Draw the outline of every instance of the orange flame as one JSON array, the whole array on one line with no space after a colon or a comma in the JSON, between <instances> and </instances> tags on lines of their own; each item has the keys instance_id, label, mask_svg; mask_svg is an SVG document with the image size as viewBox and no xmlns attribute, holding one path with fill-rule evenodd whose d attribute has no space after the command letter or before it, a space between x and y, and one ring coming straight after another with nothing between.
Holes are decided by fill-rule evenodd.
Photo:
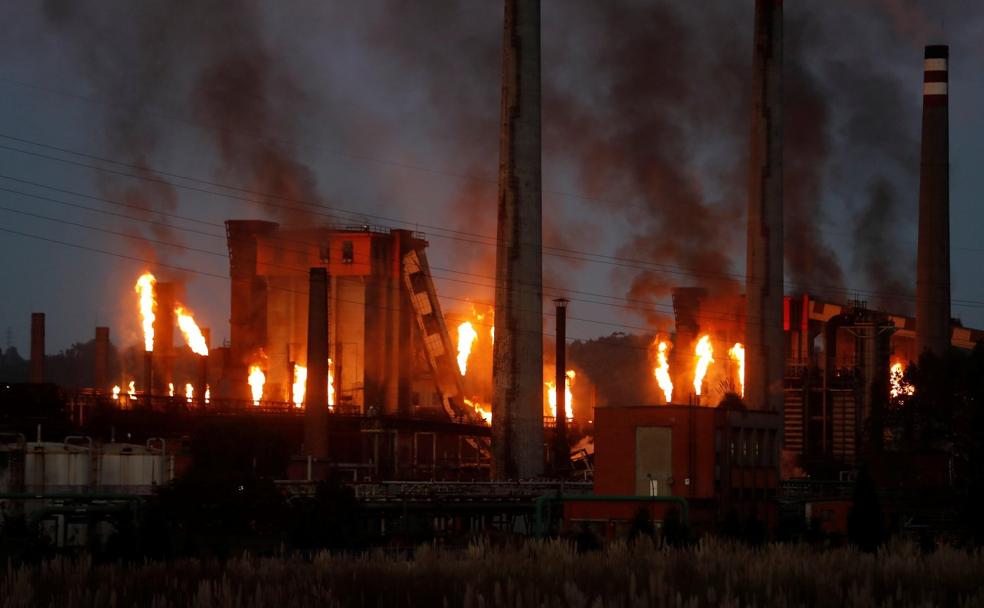
<instances>
[{"instance_id":1,"label":"orange flame","mask_svg":"<svg viewBox=\"0 0 984 608\"><path fill-rule=\"evenodd\" d=\"M210 389L209 385L206 384L204 396L204 403L207 404L210 402Z\"/></svg>"},{"instance_id":2,"label":"orange flame","mask_svg":"<svg viewBox=\"0 0 984 608\"><path fill-rule=\"evenodd\" d=\"M153 274L146 272L139 277L134 289L139 296L139 307L144 338L145 351L153 351L154 347L154 327L155 315L154 311L156 304L154 297L154 286L156 280Z\"/></svg>"},{"instance_id":3,"label":"orange flame","mask_svg":"<svg viewBox=\"0 0 984 608\"><path fill-rule=\"evenodd\" d=\"M190 383L185 383L185 395L187 403L192 403L194 396L194 386Z\"/></svg>"},{"instance_id":4,"label":"orange flame","mask_svg":"<svg viewBox=\"0 0 984 608\"><path fill-rule=\"evenodd\" d=\"M132 400L136 398L135 381L131 380L128 384L128 398Z\"/></svg>"},{"instance_id":5,"label":"orange flame","mask_svg":"<svg viewBox=\"0 0 984 608\"><path fill-rule=\"evenodd\" d=\"M306 388L307 372L306 366L294 365L294 377L292 386L293 400L295 407L299 408L303 406Z\"/></svg>"},{"instance_id":6,"label":"orange flame","mask_svg":"<svg viewBox=\"0 0 984 608\"><path fill-rule=\"evenodd\" d=\"M174 385L171 381L168 384L168 396L173 398L174 394Z\"/></svg>"},{"instance_id":7,"label":"orange flame","mask_svg":"<svg viewBox=\"0 0 984 608\"><path fill-rule=\"evenodd\" d=\"M693 384L696 396L700 396L702 391L703 380L711 363L714 363L713 354L713 347L710 341L709 335L705 334L699 340L695 348L695 354L696 362L694 372L694 379Z\"/></svg>"},{"instance_id":8,"label":"orange flame","mask_svg":"<svg viewBox=\"0 0 984 608\"><path fill-rule=\"evenodd\" d=\"M669 372L668 354L671 347L668 342L660 340L657 346L657 364L654 369L654 373L659 387L662 391L667 404L672 403L673 384Z\"/></svg>"},{"instance_id":9,"label":"orange flame","mask_svg":"<svg viewBox=\"0 0 984 608\"><path fill-rule=\"evenodd\" d=\"M467 399L463 401L476 412L485 422L487 424L491 425L492 414L490 405Z\"/></svg>"},{"instance_id":10,"label":"orange flame","mask_svg":"<svg viewBox=\"0 0 984 608\"><path fill-rule=\"evenodd\" d=\"M118 385L114 385L112 389L112 397L114 400L118 400L120 396L121 390L120 386Z\"/></svg>"},{"instance_id":11,"label":"orange flame","mask_svg":"<svg viewBox=\"0 0 984 608\"><path fill-rule=\"evenodd\" d=\"M252 398L254 406L258 406L263 396L263 390L265 382L265 374L258 365L252 365L249 369L248 383L251 389Z\"/></svg>"},{"instance_id":12,"label":"orange flame","mask_svg":"<svg viewBox=\"0 0 984 608\"><path fill-rule=\"evenodd\" d=\"M175 307L175 313L177 317L177 322L187 344L194 353L203 356L208 356L208 347L204 336L194 319L190 311L179 305Z\"/></svg>"},{"instance_id":13,"label":"orange flame","mask_svg":"<svg viewBox=\"0 0 984 608\"><path fill-rule=\"evenodd\" d=\"M328 401L329 409L332 409L335 404L335 391L334 368L332 360L329 357L328 362Z\"/></svg>"},{"instance_id":14,"label":"orange flame","mask_svg":"<svg viewBox=\"0 0 984 608\"><path fill-rule=\"evenodd\" d=\"M576 373L572 370L567 370L566 373L564 397L565 398L567 419L572 421L573 417L573 399L571 389ZM557 397L556 384L554 380L550 380L545 382L547 389L548 404L552 417L557 418Z\"/></svg>"},{"instance_id":15,"label":"orange flame","mask_svg":"<svg viewBox=\"0 0 984 608\"><path fill-rule=\"evenodd\" d=\"M903 396L909 396L914 394L915 390L913 386L906 384L904 379L905 367L901 361L896 361L891 364L890 371L890 394L893 399Z\"/></svg>"},{"instance_id":16,"label":"orange flame","mask_svg":"<svg viewBox=\"0 0 984 608\"><path fill-rule=\"evenodd\" d=\"M458 338L457 351L457 361L460 372L463 377L467 373L467 363L474 343L478 336L471 322L465 321L458 326L457 331Z\"/></svg>"},{"instance_id":17,"label":"orange flame","mask_svg":"<svg viewBox=\"0 0 984 608\"><path fill-rule=\"evenodd\" d=\"M733 347L728 352L731 359L737 363L738 369L738 377L741 397L744 397L745 385L745 349L741 343L735 343Z\"/></svg>"}]
</instances>

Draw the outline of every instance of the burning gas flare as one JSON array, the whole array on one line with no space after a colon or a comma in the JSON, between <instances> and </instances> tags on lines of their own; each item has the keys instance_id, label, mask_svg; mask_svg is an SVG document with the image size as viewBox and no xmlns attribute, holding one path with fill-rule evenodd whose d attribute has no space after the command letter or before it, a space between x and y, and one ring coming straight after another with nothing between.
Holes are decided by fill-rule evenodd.
<instances>
[{"instance_id":1,"label":"burning gas flare","mask_svg":"<svg viewBox=\"0 0 984 608\"><path fill-rule=\"evenodd\" d=\"M258 365L253 365L249 367L248 383L251 389L252 398L254 406L258 406L263 396L263 390L266 378L264 373Z\"/></svg>"},{"instance_id":2,"label":"burning gas flare","mask_svg":"<svg viewBox=\"0 0 984 608\"><path fill-rule=\"evenodd\" d=\"M192 351L197 355L208 356L208 347L204 336L194 319L190 311L179 305L174 308L178 324L186 342Z\"/></svg>"},{"instance_id":3,"label":"burning gas flare","mask_svg":"<svg viewBox=\"0 0 984 608\"><path fill-rule=\"evenodd\" d=\"M663 393L667 405L672 402L673 384L669 374L668 354L671 347L668 342L660 340L657 346L656 365L654 368L654 373L659 387Z\"/></svg>"},{"instance_id":4,"label":"burning gas flare","mask_svg":"<svg viewBox=\"0 0 984 608\"><path fill-rule=\"evenodd\" d=\"M174 385L172 382L168 382L168 396L170 397L174 397Z\"/></svg>"},{"instance_id":5,"label":"burning gas flare","mask_svg":"<svg viewBox=\"0 0 984 608\"><path fill-rule=\"evenodd\" d=\"M328 401L329 409L332 409L335 404L334 367L332 360L329 357L328 362Z\"/></svg>"},{"instance_id":6,"label":"burning gas flare","mask_svg":"<svg viewBox=\"0 0 984 608\"><path fill-rule=\"evenodd\" d=\"M458 338L457 351L457 361L460 372L463 377L467 373L467 363L474 343L478 336L471 322L465 321L458 326L457 331Z\"/></svg>"},{"instance_id":7,"label":"burning gas flare","mask_svg":"<svg viewBox=\"0 0 984 608\"><path fill-rule=\"evenodd\" d=\"M210 389L209 385L206 385L205 389L204 398L204 403L207 404L210 402Z\"/></svg>"},{"instance_id":8,"label":"burning gas flare","mask_svg":"<svg viewBox=\"0 0 984 608\"><path fill-rule=\"evenodd\" d=\"M464 399L464 402L476 412L487 424L491 425L492 415L490 405L481 403L477 401L473 401L468 399Z\"/></svg>"},{"instance_id":9,"label":"burning gas flare","mask_svg":"<svg viewBox=\"0 0 984 608\"><path fill-rule=\"evenodd\" d=\"M295 407L299 408L303 406L306 388L307 372L306 366L294 365L294 375L292 387L292 399Z\"/></svg>"},{"instance_id":10,"label":"burning gas flare","mask_svg":"<svg viewBox=\"0 0 984 608\"><path fill-rule=\"evenodd\" d=\"M576 373L572 370L567 370L566 373L564 397L565 398L567 419L572 421L573 417L573 399L571 389ZM555 381L551 380L545 382L548 392L548 404L552 417L557 418L557 394Z\"/></svg>"},{"instance_id":11,"label":"burning gas flare","mask_svg":"<svg viewBox=\"0 0 984 608\"><path fill-rule=\"evenodd\" d=\"M194 386L190 383L185 383L185 395L187 403L192 403L194 396Z\"/></svg>"},{"instance_id":12,"label":"burning gas flare","mask_svg":"<svg viewBox=\"0 0 984 608\"><path fill-rule=\"evenodd\" d=\"M901 361L896 361L891 364L890 371L890 396L894 399L904 396L913 395L915 391L913 386L906 384L904 379L905 367Z\"/></svg>"},{"instance_id":13,"label":"burning gas flare","mask_svg":"<svg viewBox=\"0 0 984 608\"><path fill-rule=\"evenodd\" d=\"M745 349L741 343L735 343L733 347L728 352L731 359L737 363L738 369L738 377L741 397L744 397L745 383Z\"/></svg>"},{"instance_id":14,"label":"burning gas flare","mask_svg":"<svg viewBox=\"0 0 984 608\"><path fill-rule=\"evenodd\" d=\"M131 380L128 384L128 393L127 391L128 398L132 400L136 398L135 381Z\"/></svg>"},{"instance_id":15,"label":"burning gas flare","mask_svg":"<svg viewBox=\"0 0 984 608\"><path fill-rule=\"evenodd\" d=\"M114 385L112 389L112 397L114 400L118 400L121 392L121 389L119 385Z\"/></svg>"},{"instance_id":16,"label":"burning gas flare","mask_svg":"<svg viewBox=\"0 0 984 608\"><path fill-rule=\"evenodd\" d=\"M701 395L704 378L711 363L714 363L713 354L713 347L711 343L709 335L705 334L699 339L695 349L695 354L696 362L694 372L694 379L693 384L695 393L698 397Z\"/></svg>"},{"instance_id":17,"label":"burning gas flare","mask_svg":"<svg viewBox=\"0 0 984 608\"><path fill-rule=\"evenodd\" d=\"M139 307L144 338L145 351L153 351L154 347L154 328L155 314L154 310L156 306L154 295L154 286L156 280L153 274L146 272L139 277L134 289L139 296Z\"/></svg>"}]
</instances>

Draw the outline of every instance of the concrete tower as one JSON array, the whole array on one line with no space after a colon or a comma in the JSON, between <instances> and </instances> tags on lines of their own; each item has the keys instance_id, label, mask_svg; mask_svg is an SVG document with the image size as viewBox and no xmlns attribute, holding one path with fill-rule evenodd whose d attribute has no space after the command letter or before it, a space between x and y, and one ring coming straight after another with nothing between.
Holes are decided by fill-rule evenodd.
<instances>
[{"instance_id":1,"label":"concrete tower","mask_svg":"<svg viewBox=\"0 0 984 608\"><path fill-rule=\"evenodd\" d=\"M505 0L502 77L495 313L495 339L493 361L493 450L492 472L494 479L541 477L544 467L542 344L541 153L540 0Z\"/></svg>"},{"instance_id":2,"label":"concrete tower","mask_svg":"<svg viewBox=\"0 0 984 608\"><path fill-rule=\"evenodd\" d=\"M752 122L750 148L746 283L746 401L750 408L781 411L783 403L784 348L783 323L783 266L782 111L782 0L757 0L755 10Z\"/></svg>"},{"instance_id":3,"label":"concrete tower","mask_svg":"<svg viewBox=\"0 0 984 608\"><path fill-rule=\"evenodd\" d=\"M917 266L916 356L926 351L938 356L944 355L950 343L949 173L948 110L948 46L934 45L925 48L923 101Z\"/></svg>"}]
</instances>

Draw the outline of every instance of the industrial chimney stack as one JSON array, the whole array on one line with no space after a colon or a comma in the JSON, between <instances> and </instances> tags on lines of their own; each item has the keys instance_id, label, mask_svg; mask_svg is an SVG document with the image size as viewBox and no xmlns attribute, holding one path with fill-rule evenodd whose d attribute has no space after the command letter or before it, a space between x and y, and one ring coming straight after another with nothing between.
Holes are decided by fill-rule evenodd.
<instances>
[{"instance_id":1,"label":"industrial chimney stack","mask_svg":"<svg viewBox=\"0 0 984 608\"><path fill-rule=\"evenodd\" d=\"M784 350L783 322L783 218L782 151L783 126L782 109L782 0L757 0L755 10L752 122L750 149L746 282L746 401L751 408L782 412L783 402Z\"/></svg>"},{"instance_id":2,"label":"industrial chimney stack","mask_svg":"<svg viewBox=\"0 0 984 608\"><path fill-rule=\"evenodd\" d=\"M494 479L528 478L542 476L544 468L542 341L541 157L540 0L505 0L502 73L495 311L495 338L493 360L493 447L492 474Z\"/></svg>"},{"instance_id":3,"label":"industrial chimney stack","mask_svg":"<svg viewBox=\"0 0 984 608\"><path fill-rule=\"evenodd\" d=\"M937 356L944 356L950 343L949 176L948 105L948 46L934 45L925 48L922 129L917 266L916 350L918 356L927 351Z\"/></svg>"},{"instance_id":4,"label":"industrial chimney stack","mask_svg":"<svg viewBox=\"0 0 984 608\"><path fill-rule=\"evenodd\" d=\"M310 268L307 349L307 366L308 372L305 389L305 401L304 442L306 455L323 460L328 457L327 434L328 391L328 284L327 269L323 267Z\"/></svg>"},{"instance_id":5,"label":"industrial chimney stack","mask_svg":"<svg viewBox=\"0 0 984 608\"><path fill-rule=\"evenodd\" d=\"M45 345L45 313L32 313L31 318L31 344L30 359L29 378L31 383L44 383Z\"/></svg>"}]
</instances>

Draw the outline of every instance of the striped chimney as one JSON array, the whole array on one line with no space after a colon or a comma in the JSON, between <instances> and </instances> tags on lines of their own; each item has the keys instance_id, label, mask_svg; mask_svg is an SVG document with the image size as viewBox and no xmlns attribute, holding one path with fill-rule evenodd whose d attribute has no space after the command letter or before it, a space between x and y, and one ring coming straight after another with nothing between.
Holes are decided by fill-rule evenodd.
<instances>
[{"instance_id":1,"label":"striped chimney","mask_svg":"<svg viewBox=\"0 0 984 608\"><path fill-rule=\"evenodd\" d=\"M916 347L918 356L927 351L938 356L944 355L950 342L949 180L948 101L948 47L941 45L926 46L923 92L923 103L917 265Z\"/></svg>"}]
</instances>

